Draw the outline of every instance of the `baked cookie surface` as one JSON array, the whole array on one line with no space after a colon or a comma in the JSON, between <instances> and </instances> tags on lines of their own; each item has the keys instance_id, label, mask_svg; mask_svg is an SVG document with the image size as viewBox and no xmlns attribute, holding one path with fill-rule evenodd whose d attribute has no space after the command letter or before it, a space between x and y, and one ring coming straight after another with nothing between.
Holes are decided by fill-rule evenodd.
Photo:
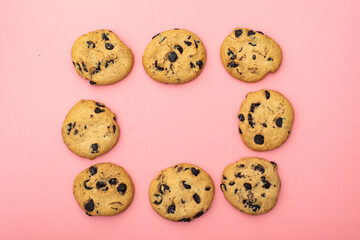
<instances>
[{"instance_id":1,"label":"baked cookie surface","mask_svg":"<svg viewBox=\"0 0 360 240\"><path fill-rule=\"evenodd\" d=\"M112 32L104 29L87 33L78 38L75 42L72 48L71 53L73 64L78 74L89 81L91 85L106 85L113 84L123 79L131 71L134 61L132 51Z\"/></svg>"},{"instance_id":2,"label":"baked cookie surface","mask_svg":"<svg viewBox=\"0 0 360 240\"><path fill-rule=\"evenodd\" d=\"M251 149L258 151L265 151L274 149L282 145L288 139L293 124L294 112L290 103L283 95L278 92L270 90L258 90L260 91L248 93L240 108L240 113L238 114L239 124L239 132L244 143Z\"/></svg>"},{"instance_id":3,"label":"baked cookie surface","mask_svg":"<svg viewBox=\"0 0 360 240\"><path fill-rule=\"evenodd\" d=\"M185 163L181 163L161 171L150 184L149 193L149 197L151 205L156 212L161 216L169 220L184 222L188 222L203 215L210 207L214 194L214 186L211 177L203 170L197 166Z\"/></svg>"},{"instance_id":4,"label":"baked cookie surface","mask_svg":"<svg viewBox=\"0 0 360 240\"><path fill-rule=\"evenodd\" d=\"M132 201L134 194L134 185L128 173L121 167L111 163L98 163L84 170L75 178L73 186L73 193L79 205L88 215L93 216L99 215L104 216L109 216L119 214L128 208Z\"/></svg>"},{"instance_id":5,"label":"baked cookie surface","mask_svg":"<svg viewBox=\"0 0 360 240\"><path fill-rule=\"evenodd\" d=\"M107 152L117 143L120 132L119 127L116 122L116 116L102 103L96 102L92 100L81 100L71 108L63 123L62 130L62 134L63 140L67 147L74 153L83 158L93 159Z\"/></svg>"},{"instance_id":6,"label":"baked cookie surface","mask_svg":"<svg viewBox=\"0 0 360 240\"><path fill-rule=\"evenodd\" d=\"M206 50L201 40L193 33L187 30L176 29L165 31L154 36L152 40L146 48L142 59L144 68L148 75L155 80L163 83L176 84L180 84L188 82L196 78L205 66L206 58Z\"/></svg>"},{"instance_id":7,"label":"baked cookie surface","mask_svg":"<svg viewBox=\"0 0 360 240\"><path fill-rule=\"evenodd\" d=\"M234 207L247 214L252 215L259 215L268 212L276 205L281 184L277 171L277 166L275 162L269 162L264 159L253 157L248 158L243 158L237 162L226 166L223 172L222 181L220 187L225 197Z\"/></svg>"},{"instance_id":8,"label":"baked cookie surface","mask_svg":"<svg viewBox=\"0 0 360 240\"><path fill-rule=\"evenodd\" d=\"M276 72L280 65L282 60L282 51L278 44L273 40L259 31L255 31L245 28L235 28L224 40L220 49L220 55L222 63L227 71L235 78L245 82L256 82L262 79L270 72Z\"/></svg>"}]
</instances>

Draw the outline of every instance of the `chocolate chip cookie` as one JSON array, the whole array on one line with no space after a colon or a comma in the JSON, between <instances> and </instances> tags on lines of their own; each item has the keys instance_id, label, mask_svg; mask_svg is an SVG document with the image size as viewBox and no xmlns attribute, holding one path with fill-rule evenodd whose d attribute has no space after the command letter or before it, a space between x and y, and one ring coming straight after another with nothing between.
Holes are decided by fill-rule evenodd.
<instances>
[{"instance_id":1,"label":"chocolate chip cookie","mask_svg":"<svg viewBox=\"0 0 360 240\"><path fill-rule=\"evenodd\" d=\"M111 31L103 29L87 33L78 38L73 45L71 53L74 66L79 75L88 80L90 80L90 85L106 85L113 84L123 79L131 71L133 64L133 55L130 49Z\"/></svg>"},{"instance_id":2,"label":"chocolate chip cookie","mask_svg":"<svg viewBox=\"0 0 360 240\"><path fill-rule=\"evenodd\" d=\"M259 215L270 211L276 204L281 184L277 171L277 164L274 162L269 162L264 159L253 157L248 158L243 158L237 162L229 165L223 170L222 182L220 186L221 190L224 194L225 198L236 208L245 213L251 215Z\"/></svg>"},{"instance_id":3,"label":"chocolate chip cookie","mask_svg":"<svg viewBox=\"0 0 360 240\"><path fill-rule=\"evenodd\" d=\"M245 82L256 82L262 79L270 72L276 72L280 65L282 60L282 51L278 44L272 39L259 31L255 31L245 28L235 28L225 39L221 45L220 54L221 60L226 70L235 78Z\"/></svg>"},{"instance_id":4,"label":"chocolate chip cookie","mask_svg":"<svg viewBox=\"0 0 360 240\"><path fill-rule=\"evenodd\" d=\"M143 56L143 66L149 76L155 80L163 83L178 84L189 82L197 77L205 66L206 58L206 50L201 40L193 33L186 30L175 29L173 30L169 30L155 35L152 40L148 45Z\"/></svg>"},{"instance_id":5,"label":"chocolate chip cookie","mask_svg":"<svg viewBox=\"0 0 360 240\"><path fill-rule=\"evenodd\" d=\"M74 153L81 157L93 159L109 151L118 141L120 131L116 121L116 116L102 103L91 100L81 100L71 108L64 121L62 128L62 134L63 140L67 147Z\"/></svg>"},{"instance_id":6,"label":"chocolate chip cookie","mask_svg":"<svg viewBox=\"0 0 360 240\"><path fill-rule=\"evenodd\" d=\"M149 191L149 196L152 207L159 215L169 220L183 222L188 222L203 215L210 207L214 194L214 186L211 177L202 169L194 165L185 163L181 163L161 171L154 179L151 183Z\"/></svg>"},{"instance_id":7,"label":"chocolate chip cookie","mask_svg":"<svg viewBox=\"0 0 360 240\"><path fill-rule=\"evenodd\" d=\"M270 90L258 90L260 91L248 93L244 101L241 105L240 112L238 115L239 123L239 132L241 135L243 142L250 148L257 151L265 151L274 149L282 145L287 139L289 137L293 122L294 114L292 106L284 96L278 92Z\"/></svg>"},{"instance_id":8,"label":"chocolate chip cookie","mask_svg":"<svg viewBox=\"0 0 360 240\"><path fill-rule=\"evenodd\" d=\"M111 163L101 163L92 166L82 171L75 179L73 186L73 193L80 207L84 210L87 215L94 216L96 215L107 216L115 215L120 213L127 209L131 203L134 195L134 185L128 173L121 167Z\"/></svg>"}]
</instances>

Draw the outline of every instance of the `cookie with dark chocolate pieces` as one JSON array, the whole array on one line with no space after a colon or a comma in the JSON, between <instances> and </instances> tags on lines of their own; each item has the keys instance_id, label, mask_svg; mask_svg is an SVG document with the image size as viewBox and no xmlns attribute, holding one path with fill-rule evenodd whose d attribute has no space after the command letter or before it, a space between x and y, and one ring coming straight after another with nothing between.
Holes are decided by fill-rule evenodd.
<instances>
[{"instance_id":1,"label":"cookie with dark chocolate pieces","mask_svg":"<svg viewBox=\"0 0 360 240\"><path fill-rule=\"evenodd\" d=\"M81 100L71 108L63 123L62 130L62 134L63 140L67 147L74 153L81 157L91 159L91 160L109 151L117 142L119 137L120 131L119 127L116 122L116 115L110 111L110 109L103 104L92 100Z\"/></svg>"},{"instance_id":2,"label":"cookie with dark chocolate pieces","mask_svg":"<svg viewBox=\"0 0 360 240\"><path fill-rule=\"evenodd\" d=\"M245 28L235 28L224 40L220 49L220 54L221 60L225 68L233 77L245 82L256 82L262 79L270 72L276 72L280 65L282 60L282 51L278 44L268 36L259 31L255 31Z\"/></svg>"},{"instance_id":3,"label":"cookie with dark chocolate pieces","mask_svg":"<svg viewBox=\"0 0 360 240\"><path fill-rule=\"evenodd\" d=\"M161 216L169 220L181 222L188 222L203 215L210 207L214 194L214 185L210 176L202 169L194 165L186 163L181 163L161 171L150 184L149 193L149 197L151 205L156 212Z\"/></svg>"},{"instance_id":4,"label":"cookie with dark chocolate pieces","mask_svg":"<svg viewBox=\"0 0 360 240\"><path fill-rule=\"evenodd\" d=\"M84 210L87 215L94 216L100 215L101 216L109 216L118 214L126 210L131 203L134 195L134 185L128 173L120 166L110 163L101 163L92 166L84 170L75 178L73 186L73 193L80 207Z\"/></svg>"},{"instance_id":5,"label":"cookie with dark chocolate pieces","mask_svg":"<svg viewBox=\"0 0 360 240\"><path fill-rule=\"evenodd\" d=\"M71 53L74 67L79 75L86 79L90 80L90 85L106 85L113 84L121 80L128 75L132 68L133 64L133 55L130 49L111 31L103 29L87 33L78 38L73 45Z\"/></svg>"},{"instance_id":6,"label":"cookie with dark chocolate pieces","mask_svg":"<svg viewBox=\"0 0 360 240\"><path fill-rule=\"evenodd\" d=\"M227 165L223 172L222 182L220 188L224 195L231 205L243 212L250 215L259 215L270 211L276 205L281 185L280 179L277 172L277 164L260 158L252 157L248 158L241 158L238 162Z\"/></svg>"},{"instance_id":7,"label":"cookie with dark chocolate pieces","mask_svg":"<svg viewBox=\"0 0 360 240\"><path fill-rule=\"evenodd\" d=\"M280 146L288 139L293 125L294 113L293 109L290 103L283 95L278 92L270 90L258 90L260 91L248 93L245 99L241 105L240 112L238 113L239 125L239 132L244 143L250 148L256 151L266 151L274 149Z\"/></svg>"},{"instance_id":8,"label":"cookie with dark chocolate pieces","mask_svg":"<svg viewBox=\"0 0 360 240\"><path fill-rule=\"evenodd\" d=\"M206 50L201 40L193 33L187 30L176 29L172 30L169 30L155 35L152 40L148 45L143 55L143 66L149 76L157 81L168 84L180 84L188 82L196 78L201 72L205 65L206 59Z\"/></svg>"}]
</instances>

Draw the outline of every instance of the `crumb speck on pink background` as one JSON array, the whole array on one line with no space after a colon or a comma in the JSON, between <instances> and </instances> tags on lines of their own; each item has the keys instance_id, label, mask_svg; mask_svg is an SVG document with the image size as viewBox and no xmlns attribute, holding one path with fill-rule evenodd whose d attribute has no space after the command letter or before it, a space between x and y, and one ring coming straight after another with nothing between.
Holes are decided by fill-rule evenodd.
<instances>
[{"instance_id":1,"label":"crumb speck on pink background","mask_svg":"<svg viewBox=\"0 0 360 240\"><path fill-rule=\"evenodd\" d=\"M360 47L360 2L355 0L306 0L298 1L276 0L240 1L183 0L179 1L141 0L74 1L35 0L31 1L0 1L1 40L0 49L1 82L0 93L1 112L0 137L1 154L0 195L0 239L158 239L262 239L291 240L317 239L360 239L360 189L359 185L360 159L359 137L360 133L360 69L359 65ZM187 162L195 164L206 170L213 179L216 187L214 200L208 212L191 223L178 223L165 220L152 211L148 198L148 187L154 176L161 170L179 162ZM172 28L182 28L194 32L204 42L208 57L203 72L192 82L177 86L160 84L147 76L142 65L142 54L153 35ZM278 149L267 152L254 152L244 145L238 133L237 113L247 92L270 88L284 94L294 107L295 117L292 133L287 142ZM223 168L228 164L248 156L258 156L277 163L282 183L278 203L272 211L260 216L248 216L233 208L225 199L219 188ZM133 52L135 59L133 70L123 81L110 86L96 87L80 77L73 68L70 52L73 42L82 34L102 28L112 30ZM81 99L92 99L105 103L117 116L121 131L119 143L108 153L92 161L78 157L68 150L61 138L61 127L68 110ZM122 214L111 217L88 217L73 198L72 186L75 176L85 168L99 162L112 162L125 168L135 183L135 195L132 205ZM222 40L236 27L245 27L261 31L273 38L283 49L283 62L277 72L254 84L245 83L232 78L221 64L219 51Z\"/></svg>"}]
</instances>

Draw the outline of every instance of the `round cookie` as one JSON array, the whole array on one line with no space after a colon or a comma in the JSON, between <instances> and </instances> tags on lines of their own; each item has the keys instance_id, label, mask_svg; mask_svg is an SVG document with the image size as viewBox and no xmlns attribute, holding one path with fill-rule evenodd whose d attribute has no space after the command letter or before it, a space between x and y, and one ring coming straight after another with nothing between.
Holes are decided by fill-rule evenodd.
<instances>
[{"instance_id":1,"label":"round cookie","mask_svg":"<svg viewBox=\"0 0 360 240\"><path fill-rule=\"evenodd\" d=\"M92 166L84 170L75 178L73 186L73 193L80 207L84 210L87 215L94 216L94 215L109 216L118 214L126 210L131 203L134 195L134 185L128 173L121 167L111 163L101 163Z\"/></svg>"},{"instance_id":2,"label":"round cookie","mask_svg":"<svg viewBox=\"0 0 360 240\"><path fill-rule=\"evenodd\" d=\"M90 100L81 100L71 108L64 121L62 128L62 133L63 141L72 152L83 158L93 159L109 151L118 141L120 131L116 121L116 116L104 104Z\"/></svg>"},{"instance_id":3,"label":"round cookie","mask_svg":"<svg viewBox=\"0 0 360 240\"><path fill-rule=\"evenodd\" d=\"M255 31L245 28L235 28L224 40L220 49L220 55L222 63L227 71L235 78L245 82L256 82L262 79L270 72L276 72L280 65L282 60L282 51L278 44L272 39L259 31Z\"/></svg>"},{"instance_id":4,"label":"round cookie","mask_svg":"<svg viewBox=\"0 0 360 240\"><path fill-rule=\"evenodd\" d=\"M243 212L250 215L259 215L270 211L276 204L281 184L277 171L277 166L275 162L269 162L264 159L253 157L248 158L243 158L238 162L228 165L224 170L220 187L225 197L231 204L233 206Z\"/></svg>"},{"instance_id":5,"label":"round cookie","mask_svg":"<svg viewBox=\"0 0 360 240\"><path fill-rule=\"evenodd\" d=\"M154 210L161 216L169 220L184 222L188 222L203 215L210 207L214 194L214 186L211 177L203 170L197 166L185 163L181 163L161 171L150 184L149 193L150 202Z\"/></svg>"},{"instance_id":6,"label":"round cookie","mask_svg":"<svg viewBox=\"0 0 360 240\"><path fill-rule=\"evenodd\" d=\"M241 135L243 142L251 149L258 151L265 151L274 149L282 145L288 138L292 127L294 115L293 109L290 103L283 95L278 92L270 90L258 90L260 91L248 93L244 101L241 105L240 112L238 115L239 123L239 132Z\"/></svg>"},{"instance_id":7,"label":"round cookie","mask_svg":"<svg viewBox=\"0 0 360 240\"><path fill-rule=\"evenodd\" d=\"M206 50L202 42L194 33L186 30L175 29L173 30L169 30L155 35L145 50L143 57L143 66L149 76L157 81L168 84L180 84L188 82L196 78L202 70L206 61Z\"/></svg>"},{"instance_id":8,"label":"round cookie","mask_svg":"<svg viewBox=\"0 0 360 240\"><path fill-rule=\"evenodd\" d=\"M133 55L130 49L112 32L108 30L97 30L83 35L76 40L71 50L71 54L74 66L79 75L86 79L90 80L90 85L106 85L113 84L121 80L131 71L133 64Z\"/></svg>"}]
</instances>

